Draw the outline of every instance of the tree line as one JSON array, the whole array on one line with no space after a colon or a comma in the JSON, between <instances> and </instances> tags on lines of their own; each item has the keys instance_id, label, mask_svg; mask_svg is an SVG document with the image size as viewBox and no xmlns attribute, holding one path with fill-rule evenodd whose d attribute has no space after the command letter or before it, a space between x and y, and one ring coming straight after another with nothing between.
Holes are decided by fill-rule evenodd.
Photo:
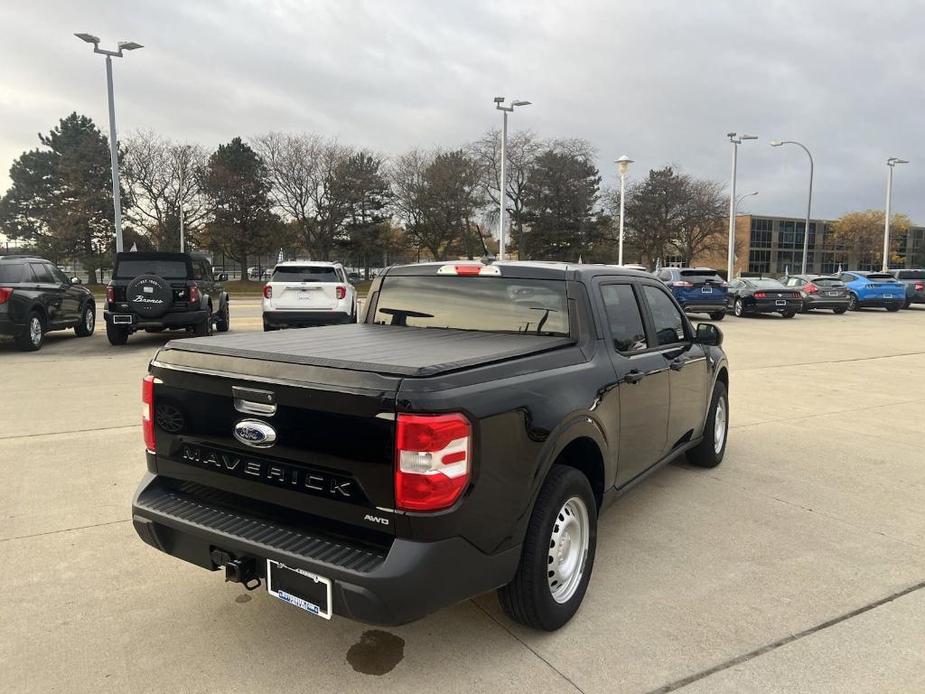
<instances>
[{"instance_id":1,"label":"tree line","mask_svg":"<svg viewBox=\"0 0 925 694\"><path fill-rule=\"evenodd\" d=\"M496 255L497 208L503 196L511 227L508 252L522 259L616 262L618 193L602 188L593 148L584 139L544 139L529 131L517 131L508 141L507 180L502 194L500 176L500 133L495 130L457 148L416 149L391 157L314 134L268 133L247 139L236 137L211 152L201 145L180 143L151 131L137 131L119 143L125 248L177 250L182 215L188 245L221 253L246 268L249 259L268 254L342 260L356 267L379 266L388 262ZM39 147L16 158L9 173L13 184L0 199L0 232L56 259L78 259L95 280L96 270L110 266L113 246L113 208L107 138L88 117L72 113L39 138ZM666 166L629 186L626 201L626 258L650 265L670 254L692 259L725 243L725 199L722 185Z\"/></svg>"}]
</instances>

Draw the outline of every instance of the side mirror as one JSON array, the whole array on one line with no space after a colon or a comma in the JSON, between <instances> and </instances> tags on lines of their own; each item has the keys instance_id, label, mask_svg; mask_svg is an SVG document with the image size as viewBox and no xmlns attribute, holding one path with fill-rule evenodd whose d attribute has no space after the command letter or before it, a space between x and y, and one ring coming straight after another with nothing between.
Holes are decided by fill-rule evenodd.
<instances>
[{"instance_id":1,"label":"side mirror","mask_svg":"<svg viewBox=\"0 0 925 694\"><path fill-rule=\"evenodd\" d=\"M75 276L70 279L70 283L73 285L80 285L82 284L82 280L78 277Z\"/></svg>"},{"instance_id":2,"label":"side mirror","mask_svg":"<svg viewBox=\"0 0 925 694\"><path fill-rule=\"evenodd\" d=\"M696 331L695 343L707 346L721 346L723 341L723 335L719 328L715 325L710 323L698 323Z\"/></svg>"},{"instance_id":3,"label":"side mirror","mask_svg":"<svg viewBox=\"0 0 925 694\"><path fill-rule=\"evenodd\" d=\"M228 274L223 272L218 274L217 279L219 282L223 282L228 281Z\"/></svg>"}]
</instances>

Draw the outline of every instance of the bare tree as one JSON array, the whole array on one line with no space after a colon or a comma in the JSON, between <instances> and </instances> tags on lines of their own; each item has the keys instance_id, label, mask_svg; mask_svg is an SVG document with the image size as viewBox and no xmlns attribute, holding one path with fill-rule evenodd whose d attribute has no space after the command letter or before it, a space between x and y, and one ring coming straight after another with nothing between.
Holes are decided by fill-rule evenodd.
<instances>
[{"instance_id":1,"label":"bare tree","mask_svg":"<svg viewBox=\"0 0 925 694\"><path fill-rule=\"evenodd\" d=\"M202 146L176 143L151 131L137 131L126 141L125 176L136 204L128 212L129 219L145 233L155 247L164 250L179 249L180 214L182 213L186 237L194 241L209 217L209 207L202 191L202 175L209 155Z\"/></svg>"},{"instance_id":2,"label":"bare tree","mask_svg":"<svg viewBox=\"0 0 925 694\"><path fill-rule=\"evenodd\" d=\"M724 186L717 182L701 179L695 179L685 175L686 200L683 213L680 217L674 242L685 263L689 265L695 259L725 246L726 225L724 215L727 201L724 195Z\"/></svg>"}]
</instances>

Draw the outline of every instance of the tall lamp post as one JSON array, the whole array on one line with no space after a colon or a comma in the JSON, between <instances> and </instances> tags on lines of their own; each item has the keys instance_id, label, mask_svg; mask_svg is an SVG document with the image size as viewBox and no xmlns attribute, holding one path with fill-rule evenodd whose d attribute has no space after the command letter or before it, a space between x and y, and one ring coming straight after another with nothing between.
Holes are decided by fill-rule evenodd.
<instances>
[{"instance_id":1,"label":"tall lamp post","mask_svg":"<svg viewBox=\"0 0 925 694\"><path fill-rule=\"evenodd\" d=\"M729 232L727 255L727 281L731 281L734 273L735 229L736 191L737 163L737 146L746 140L758 140L757 136L749 135L745 134L739 135L735 132L728 132L727 137L733 146L731 182L729 209Z\"/></svg>"},{"instance_id":2,"label":"tall lamp post","mask_svg":"<svg viewBox=\"0 0 925 694\"><path fill-rule=\"evenodd\" d=\"M106 66L109 118L111 169L114 209L114 223L116 239L116 252L123 252L123 244L119 174L118 151L114 105L112 66L112 57L123 57L123 51L139 49L143 45L130 41L122 41L117 44L117 50L100 49L99 45L100 39L93 35L85 33L76 33L75 36L88 43L93 44L95 53L106 55Z\"/></svg>"},{"instance_id":3,"label":"tall lamp post","mask_svg":"<svg viewBox=\"0 0 925 694\"><path fill-rule=\"evenodd\" d=\"M624 154L615 162L617 163L620 177L620 198L619 221L619 235L618 258L618 264L622 266L624 259L624 209L625 187L625 178L630 165L634 162Z\"/></svg>"},{"instance_id":4,"label":"tall lamp post","mask_svg":"<svg viewBox=\"0 0 925 694\"><path fill-rule=\"evenodd\" d=\"M805 222L801 274L807 274L807 268L809 240L811 217L811 212L813 181L814 162L811 153L807 147L801 143L796 141L780 141L777 140L769 142L772 147L779 147L783 145L790 144L798 146L803 149L809 159L809 183L807 209Z\"/></svg>"},{"instance_id":5,"label":"tall lamp post","mask_svg":"<svg viewBox=\"0 0 925 694\"><path fill-rule=\"evenodd\" d=\"M493 98L497 109L503 112L503 121L501 145L501 156L499 194L499 246L498 259L503 261L505 254L504 218L505 210L506 186L506 162L507 128L508 114L514 111L514 107L530 105L531 101L519 100L513 100L508 106L504 105L505 96Z\"/></svg>"},{"instance_id":6,"label":"tall lamp post","mask_svg":"<svg viewBox=\"0 0 925 694\"><path fill-rule=\"evenodd\" d=\"M889 268L890 223L891 209L892 181L894 166L897 164L906 164L910 161L895 157L890 157L887 161L888 171L886 197L885 222L883 251L882 269L885 273Z\"/></svg>"},{"instance_id":7,"label":"tall lamp post","mask_svg":"<svg viewBox=\"0 0 925 694\"><path fill-rule=\"evenodd\" d=\"M738 196L736 200L736 209L738 209L740 202L746 198L756 196L760 193L757 191L752 191L754 192L745 193Z\"/></svg>"}]
</instances>

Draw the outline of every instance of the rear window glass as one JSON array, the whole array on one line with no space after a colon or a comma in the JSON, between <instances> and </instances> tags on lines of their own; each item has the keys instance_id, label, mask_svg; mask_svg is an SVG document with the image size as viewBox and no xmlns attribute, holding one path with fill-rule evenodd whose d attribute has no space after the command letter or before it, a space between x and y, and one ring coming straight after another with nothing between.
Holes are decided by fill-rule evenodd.
<instances>
[{"instance_id":1,"label":"rear window glass","mask_svg":"<svg viewBox=\"0 0 925 694\"><path fill-rule=\"evenodd\" d=\"M166 278L187 278L187 265L184 261L161 260L122 260L117 265L115 277L122 279L130 279L142 274L154 274Z\"/></svg>"},{"instance_id":2,"label":"rear window glass","mask_svg":"<svg viewBox=\"0 0 925 694\"><path fill-rule=\"evenodd\" d=\"M339 282L340 280L335 268L327 266L284 266L274 268L271 280L273 282Z\"/></svg>"},{"instance_id":3,"label":"rear window glass","mask_svg":"<svg viewBox=\"0 0 925 694\"><path fill-rule=\"evenodd\" d=\"M18 283L23 282L23 274L24 264L0 264L0 284L5 283Z\"/></svg>"},{"instance_id":4,"label":"rear window glass","mask_svg":"<svg viewBox=\"0 0 925 694\"><path fill-rule=\"evenodd\" d=\"M892 275L883 273L872 273L867 275L867 279L874 280L882 281L887 280L893 280L895 279Z\"/></svg>"},{"instance_id":5,"label":"rear window glass","mask_svg":"<svg viewBox=\"0 0 925 694\"><path fill-rule=\"evenodd\" d=\"M761 278L748 280L752 285L759 288L770 288L772 289L783 288L783 284L777 280L771 279L762 279Z\"/></svg>"},{"instance_id":6,"label":"rear window glass","mask_svg":"<svg viewBox=\"0 0 925 694\"><path fill-rule=\"evenodd\" d=\"M823 277L812 280L814 284L818 286L825 287L838 287L843 286L843 282L836 278L831 278Z\"/></svg>"},{"instance_id":7,"label":"rear window glass","mask_svg":"<svg viewBox=\"0 0 925 694\"><path fill-rule=\"evenodd\" d=\"M389 277L385 279L379 294L374 321L378 324L433 328L444 328L501 333L561 336L569 335L568 306L564 281L551 280L533 280L490 277L434 277Z\"/></svg>"},{"instance_id":8,"label":"rear window glass","mask_svg":"<svg viewBox=\"0 0 925 694\"><path fill-rule=\"evenodd\" d=\"M913 280L920 280L925 279L925 270L908 270L904 271L898 271L898 279Z\"/></svg>"},{"instance_id":9,"label":"rear window glass","mask_svg":"<svg viewBox=\"0 0 925 694\"><path fill-rule=\"evenodd\" d=\"M721 283L722 281L721 277L715 271L711 270L702 269L700 270L684 270L680 271L680 276L688 281L701 283L706 282L712 282Z\"/></svg>"}]
</instances>

